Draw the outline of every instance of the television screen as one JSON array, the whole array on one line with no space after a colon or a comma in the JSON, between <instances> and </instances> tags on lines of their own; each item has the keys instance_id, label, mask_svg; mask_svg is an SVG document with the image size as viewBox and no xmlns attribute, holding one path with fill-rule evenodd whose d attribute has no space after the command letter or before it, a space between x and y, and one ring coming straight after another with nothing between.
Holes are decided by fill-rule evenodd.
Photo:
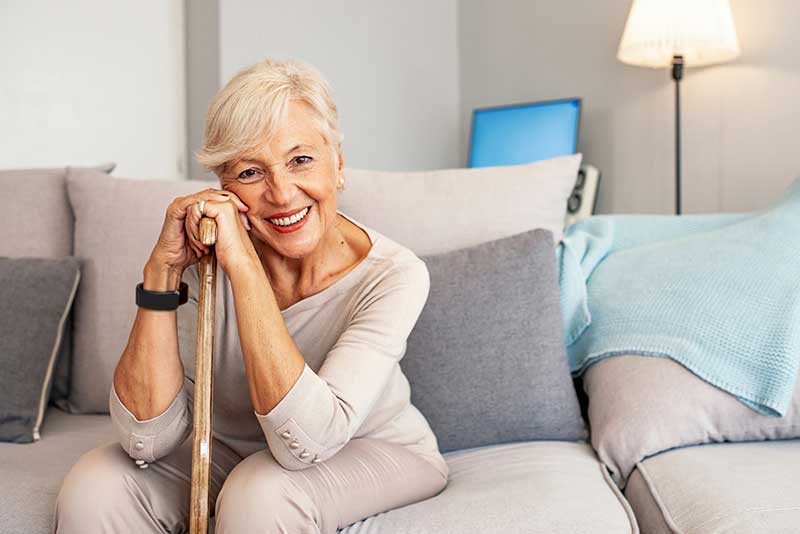
<instances>
[{"instance_id":1,"label":"television screen","mask_svg":"<svg viewBox=\"0 0 800 534\"><path fill-rule=\"evenodd\" d=\"M473 111L468 167L478 167L521 164L575 153L577 149L577 142L581 101L578 97L562 100L548 101L489 108L477 109Z\"/></svg>"}]
</instances>

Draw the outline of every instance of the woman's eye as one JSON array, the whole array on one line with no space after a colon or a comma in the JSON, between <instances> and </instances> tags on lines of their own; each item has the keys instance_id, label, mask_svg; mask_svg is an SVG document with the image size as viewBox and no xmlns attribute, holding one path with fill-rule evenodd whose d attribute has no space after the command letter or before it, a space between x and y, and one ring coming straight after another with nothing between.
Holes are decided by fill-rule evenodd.
<instances>
[{"instance_id":1,"label":"woman's eye","mask_svg":"<svg viewBox=\"0 0 800 534\"><path fill-rule=\"evenodd\" d=\"M257 178L259 173L256 169L251 168L243 171L239 174L238 178L243 181L253 181L254 178Z\"/></svg>"},{"instance_id":2,"label":"woman's eye","mask_svg":"<svg viewBox=\"0 0 800 534\"><path fill-rule=\"evenodd\" d=\"M299 164L299 165L303 165L311 162L313 158L312 158L308 156L299 156L295 158L295 162Z\"/></svg>"}]
</instances>

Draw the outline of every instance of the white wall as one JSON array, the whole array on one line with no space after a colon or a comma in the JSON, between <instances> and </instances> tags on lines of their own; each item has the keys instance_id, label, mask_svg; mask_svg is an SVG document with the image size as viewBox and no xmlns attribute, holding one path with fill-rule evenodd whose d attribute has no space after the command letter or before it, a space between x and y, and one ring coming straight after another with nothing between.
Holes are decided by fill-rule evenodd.
<instances>
[{"instance_id":1,"label":"white wall","mask_svg":"<svg viewBox=\"0 0 800 534\"><path fill-rule=\"evenodd\" d=\"M97 0L66 2L48 0L0 1L0 168L90 165L112 160L118 164L114 175L174 179L185 178L186 158L184 28L183 0L141 0L136 2Z\"/></svg>"},{"instance_id":2,"label":"white wall","mask_svg":"<svg viewBox=\"0 0 800 534\"><path fill-rule=\"evenodd\" d=\"M458 53L457 0L405 0L401 2L377 2L368 0L288 2L263 2L255 0L219 0L220 24L220 87L239 70L266 57L297 58L315 65L331 83L339 110L341 128L344 134L343 153L346 166L387 170L408 170L443 168L463 165L459 155Z\"/></svg>"},{"instance_id":3,"label":"white wall","mask_svg":"<svg viewBox=\"0 0 800 534\"><path fill-rule=\"evenodd\" d=\"M535 0L462 0L459 14L462 120L460 147L465 151L471 110L476 107L576 96L583 97L579 152L604 172L598 204L598 212L672 213L674 209L674 88L669 71L626 66L615 59L631 0ZM681 86L682 114L682 168L683 212L690 213L759 209L774 200L800 172L795 126L800 120L800 43L795 26L800 17L800 3L795 0L732 0L733 14L743 54L735 63L698 69L686 68Z\"/></svg>"}]
</instances>

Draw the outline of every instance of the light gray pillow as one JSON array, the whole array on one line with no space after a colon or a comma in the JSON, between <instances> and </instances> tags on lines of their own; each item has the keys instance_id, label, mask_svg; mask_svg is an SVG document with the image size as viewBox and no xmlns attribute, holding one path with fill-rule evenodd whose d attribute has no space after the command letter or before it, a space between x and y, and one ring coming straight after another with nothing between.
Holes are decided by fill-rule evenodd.
<instances>
[{"instance_id":1,"label":"light gray pillow","mask_svg":"<svg viewBox=\"0 0 800 534\"><path fill-rule=\"evenodd\" d=\"M378 171L347 168L345 188L336 201L340 210L407 247L419 256L447 252L539 228L551 230L556 244L561 238L567 204L577 177L582 155L575 154L518 165L403 172ZM492 217L481 217L490 212Z\"/></svg>"},{"instance_id":2,"label":"light gray pillow","mask_svg":"<svg viewBox=\"0 0 800 534\"><path fill-rule=\"evenodd\" d=\"M142 281L142 272L161 231L167 206L176 196L183 196L208 188L209 183L193 181L130 179L111 177L97 170L69 168L66 179L68 195L75 215L75 231L74 254L82 261L82 281L75 303L73 344L74 352L70 384L69 409L74 413L108 413L108 397L114 370L127 343L137 310L135 303L135 285Z\"/></svg>"},{"instance_id":3,"label":"light gray pillow","mask_svg":"<svg viewBox=\"0 0 800 534\"><path fill-rule=\"evenodd\" d=\"M541 228L463 249L422 257L430 272L430 293L425 306L410 336L401 366L411 385L411 401L426 417L436 435L442 452L508 442L534 440L586 440L587 433L569 371L564 347L556 263L552 233Z\"/></svg>"},{"instance_id":4,"label":"light gray pillow","mask_svg":"<svg viewBox=\"0 0 800 534\"><path fill-rule=\"evenodd\" d=\"M584 387L589 399L589 418L592 445L620 488L624 488L637 462L668 449L714 442L733 442L800 438L800 380L796 386L791 406L783 417L777 418L758 413L730 394L710 384L670 358L636 355L620 355L606 358L590 366L584 374Z\"/></svg>"},{"instance_id":5,"label":"light gray pillow","mask_svg":"<svg viewBox=\"0 0 800 534\"><path fill-rule=\"evenodd\" d=\"M0 257L0 338L2 345L0 352L0 367L4 371L0 375L0 441L27 443L40 440L40 428L43 421L67 321L80 279L80 264L74 257L54 258L16 258Z\"/></svg>"}]
</instances>

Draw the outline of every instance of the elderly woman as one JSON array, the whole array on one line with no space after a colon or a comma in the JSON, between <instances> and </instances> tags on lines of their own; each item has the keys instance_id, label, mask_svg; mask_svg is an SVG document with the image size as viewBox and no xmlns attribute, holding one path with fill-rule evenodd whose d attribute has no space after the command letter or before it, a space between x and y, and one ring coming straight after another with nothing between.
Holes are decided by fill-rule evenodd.
<instances>
[{"instance_id":1,"label":"elderly woman","mask_svg":"<svg viewBox=\"0 0 800 534\"><path fill-rule=\"evenodd\" d=\"M197 159L218 175L221 187L174 199L167 210L161 234L143 271L142 294L179 290L184 277L189 301L175 312L139 306L126 349L118 362L110 394L110 411L120 441L85 453L66 478L56 504L56 531L65 533L188 532L192 439L193 338L197 320L197 262L209 249L198 241L200 216L214 217L217 227L216 255L221 272L217 282L213 435L210 498L218 534L271 533L330 533L372 515L434 496L447 485L448 470L427 420L410 402L410 386L399 365L410 333L428 297L429 279L425 264L407 248L337 211L336 192L345 181L337 112L327 84L315 69L299 62L265 60L238 73L212 101L207 117L206 142Z\"/></svg>"}]
</instances>

